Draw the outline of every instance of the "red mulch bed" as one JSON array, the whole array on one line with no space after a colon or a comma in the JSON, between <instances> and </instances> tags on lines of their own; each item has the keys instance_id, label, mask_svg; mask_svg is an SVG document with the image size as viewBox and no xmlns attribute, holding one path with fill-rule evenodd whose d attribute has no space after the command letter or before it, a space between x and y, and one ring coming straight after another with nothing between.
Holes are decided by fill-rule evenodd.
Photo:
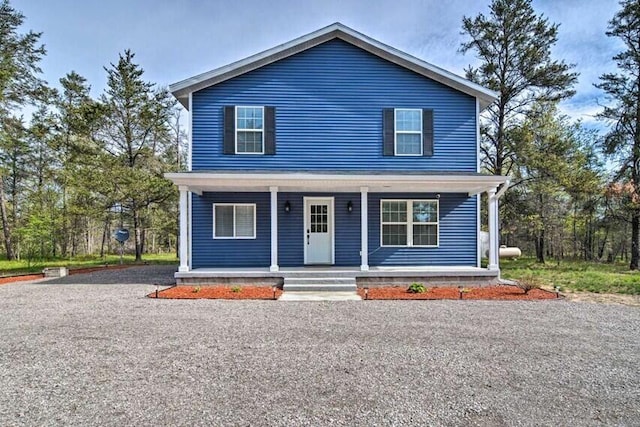
<instances>
[{"instance_id":1,"label":"red mulch bed","mask_svg":"<svg viewBox=\"0 0 640 427\"><path fill-rule=\"evenodd\" d=\"M240 290L235 292L232 290L235 286L201 286L196 293L197 286L175 286L159 292L157 298L174 299L230 299L237 300L241 299L268 300L274 299L274 293L272 286L239 286ZM282 293L282 289L276 289L275 296L276 300ZM148 297L152 298L156 298L156 293L152 292Z\"/></svg>"},{"instance_id":2,"label":"red mulch bed","mask_svg":"<svg viewBox=\"0 0 640 427\"><path fill-rule=\"evenodd\" d=\"M236 286L201 286L197 292L197 286L175 286L158 292L158 299L254 299L267 300L274 299L273 289L269 286L239 286L240 290L235 292L231 290ZM413 293L407 292L407 287L395 286L370 288L368 289L366 298L370 300L427 300L460 299L460 293L457 287L431 287L424 293ZM487 287L467 287L468 292L462 292L462 299L469 300L530 300L553 299L558 298L555 293L539 289L533 289L526 296L522 290L514 286L489 286ZM364 288L358 288L358 294L365 300L365 292ZM275 300L282 294L282 289L276 289ZM147 296L154 299L157 293L153 292Z\"/></svg>"},{"instance_id":3,"label":"red mulch bed","mask_svg":"<svg viewBox=\"0 0 640 427\"><path fill-rule=\"evenodd\" d=\"M45 276L41 273L37 274L34 274L14 276L2 277L0 277L0 285L5 284L14 283L14 282L34 280L41 279Z\"/></svg>"},{"instance_id":4,"label":"red mulch bed","mask_svg":"<svg viewBox=\"0 0 640 427\"><path fill-rule=\"evenodd\" d=\"M431 287L424 293L409 293L406 286L383 287L369 288L367 294L366 298L370 300L429 300L452 299L460 299L461 293L457 287ZM485 287L466 287L467 292L462 292L462 299L469 300L530 300L553 299L557 298L556 293L538 289L532 289L527 295L520 289L514 286L487 286ZM357 292L364 300L365 296L365 290L361 288Z\"/></svg>"}]
</instances>

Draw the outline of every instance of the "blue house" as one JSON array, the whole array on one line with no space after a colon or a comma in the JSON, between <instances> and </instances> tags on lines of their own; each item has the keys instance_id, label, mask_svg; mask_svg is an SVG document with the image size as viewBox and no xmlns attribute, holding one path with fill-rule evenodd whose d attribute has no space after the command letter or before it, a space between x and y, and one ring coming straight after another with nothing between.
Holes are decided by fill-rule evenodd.
<instances>
[{"instance_id":1,"label":"blue house","mask_svg":"<svg viewBox=\"0 0 640 427\"><path fill-rule=\"evenodd\" d=\"M176 276L179 283L242 280L281 283L329 271L358 281L383 282L413 278L440 280L494 280L499 277L497 200L506 187L506 177L479 174L479 113L496 99L496 93L337 23L245 59L171 85L171 92L190 112L190 155L188 172L166 174L180 189L180 266ZM489 268L481 268L480 239L480 194L488 193Z\"/></svg>"}]
</instances>

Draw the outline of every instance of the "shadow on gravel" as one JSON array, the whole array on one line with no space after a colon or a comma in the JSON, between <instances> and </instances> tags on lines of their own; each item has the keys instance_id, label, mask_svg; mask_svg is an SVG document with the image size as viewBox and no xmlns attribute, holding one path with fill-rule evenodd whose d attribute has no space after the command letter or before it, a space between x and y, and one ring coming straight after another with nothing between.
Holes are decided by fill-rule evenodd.
<instances>
[{"instance_id":1,"label":"shadow on gravel","mask_svg":"<svg viewBox=\"0 0 640 427\"><path fill-rule=\"evenodd\" d=\"M41 284L90 284L94 285L105 284L149 284L170 285L175 284L174 274L177 270L177 265L148 265L144 266L137 266L121 269L98 271L87 273L71 275L65 277L42 281Z\"/></svg>"}]
</instances>

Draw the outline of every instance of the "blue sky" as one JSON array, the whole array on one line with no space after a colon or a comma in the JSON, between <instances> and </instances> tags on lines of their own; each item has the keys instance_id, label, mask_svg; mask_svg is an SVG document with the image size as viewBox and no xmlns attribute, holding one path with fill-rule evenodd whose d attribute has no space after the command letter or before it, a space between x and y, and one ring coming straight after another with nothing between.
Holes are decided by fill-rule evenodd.
<instances>
[{"instance_id":1,"label":"blue sky","mask_svg":"<svg viewBox=\"0 0 640 427\"><path fill-rule=\"evenodd\" d=\"M472 54L463 55L457 52L463 37L460 33L462 17L487 12L489 0L417 0L365 1L331 0L314 1L274 0L215 1L193 0L11 0L11 4L26 16L25 28L43 32L42 40L49 51L42 65L45 79L55 87L59 78L73 70L86 77L92 86L94 95L98 95L104 87L106 76L103 67L117 60L118 54L128 47L135 52L137 61L145 70L145 78L163 86L251 55L338 21L382 42L463 76L463 68L477 61ZM563 105L563 110L572 117L591 122L600 102L604 102L602 94L593 87L602 73L614 70L615 65L610 58L622 48L619 42L604 35L608 22L619 7L617 0L533 0L534 9L560 25L559 41L553 51L555 57L577 65L576 69L580 74L576 97Z\"/></svg>"}]
</instances>

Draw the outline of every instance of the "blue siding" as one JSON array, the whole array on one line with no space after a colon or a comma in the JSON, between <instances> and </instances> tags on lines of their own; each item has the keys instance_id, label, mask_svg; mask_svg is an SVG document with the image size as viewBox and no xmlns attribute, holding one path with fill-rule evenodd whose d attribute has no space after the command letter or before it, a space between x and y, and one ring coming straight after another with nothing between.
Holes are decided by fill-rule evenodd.
<instances>
[{"instance_id":1,"label":"blue siding","mask_svg":"<svg viewBox=\"0 0 640 427\"><path fill-rule=\"evenodd\" d=\"M192 268L215 267L268 267L270 263L270 193L203 193L204 196L192 195ZM213 203L256 203L256 239L213 239Z\"/></svg>"},{"instance_id":2,"label":"blue siding","mask_svg":"<svg viewBox=\"0 0 640 427\"><path fill-rule=\"evenodd\" d=\"M335 225L335 266L360 266L360 193L340 193L336 194L322 193L278 193L278 213L279 265L285 267L300 266L304 265L304 206L303 197L334 197ZM285 202L290 201L291 209L288 213L284 211ZM350 200L353 204L353 210L349 213L346 206Z\"/></svg>"},{"instance_id":3,"label":"blue siding","mask_svg":"<svg viewBox=\"0 0 640 427\"><path fill-rule=\"evenodd\" d=\"M452 194L442 193L439 202L439 213L440 239L438 248L411 248L381 247L380 232L380 199L434 199L437 194L387 194L371 193L369 197L369 265L374 266L410 266L414 265L435 266L477 266L477 256L476 197L469 197L465 194Z\"/></svg>"},{"instance_id":4,"label":"blue siding","mask_svg":"<svg viewBox=\"0 0 640 427\"><path fill-rule=\"evenodd\" d=\"M477 164L475 98L419 75L340 40L335 39L293 56L197 92L193 93L193 170L237 169L308 170L369 170L374 169L397 170L458 171L475 172ZM277 155L222 155L223 105L271 105L276 107L276 129ZM434 157L382 157L382 108L432 108L434 112Z\"/></svg>"}]
</instances>

